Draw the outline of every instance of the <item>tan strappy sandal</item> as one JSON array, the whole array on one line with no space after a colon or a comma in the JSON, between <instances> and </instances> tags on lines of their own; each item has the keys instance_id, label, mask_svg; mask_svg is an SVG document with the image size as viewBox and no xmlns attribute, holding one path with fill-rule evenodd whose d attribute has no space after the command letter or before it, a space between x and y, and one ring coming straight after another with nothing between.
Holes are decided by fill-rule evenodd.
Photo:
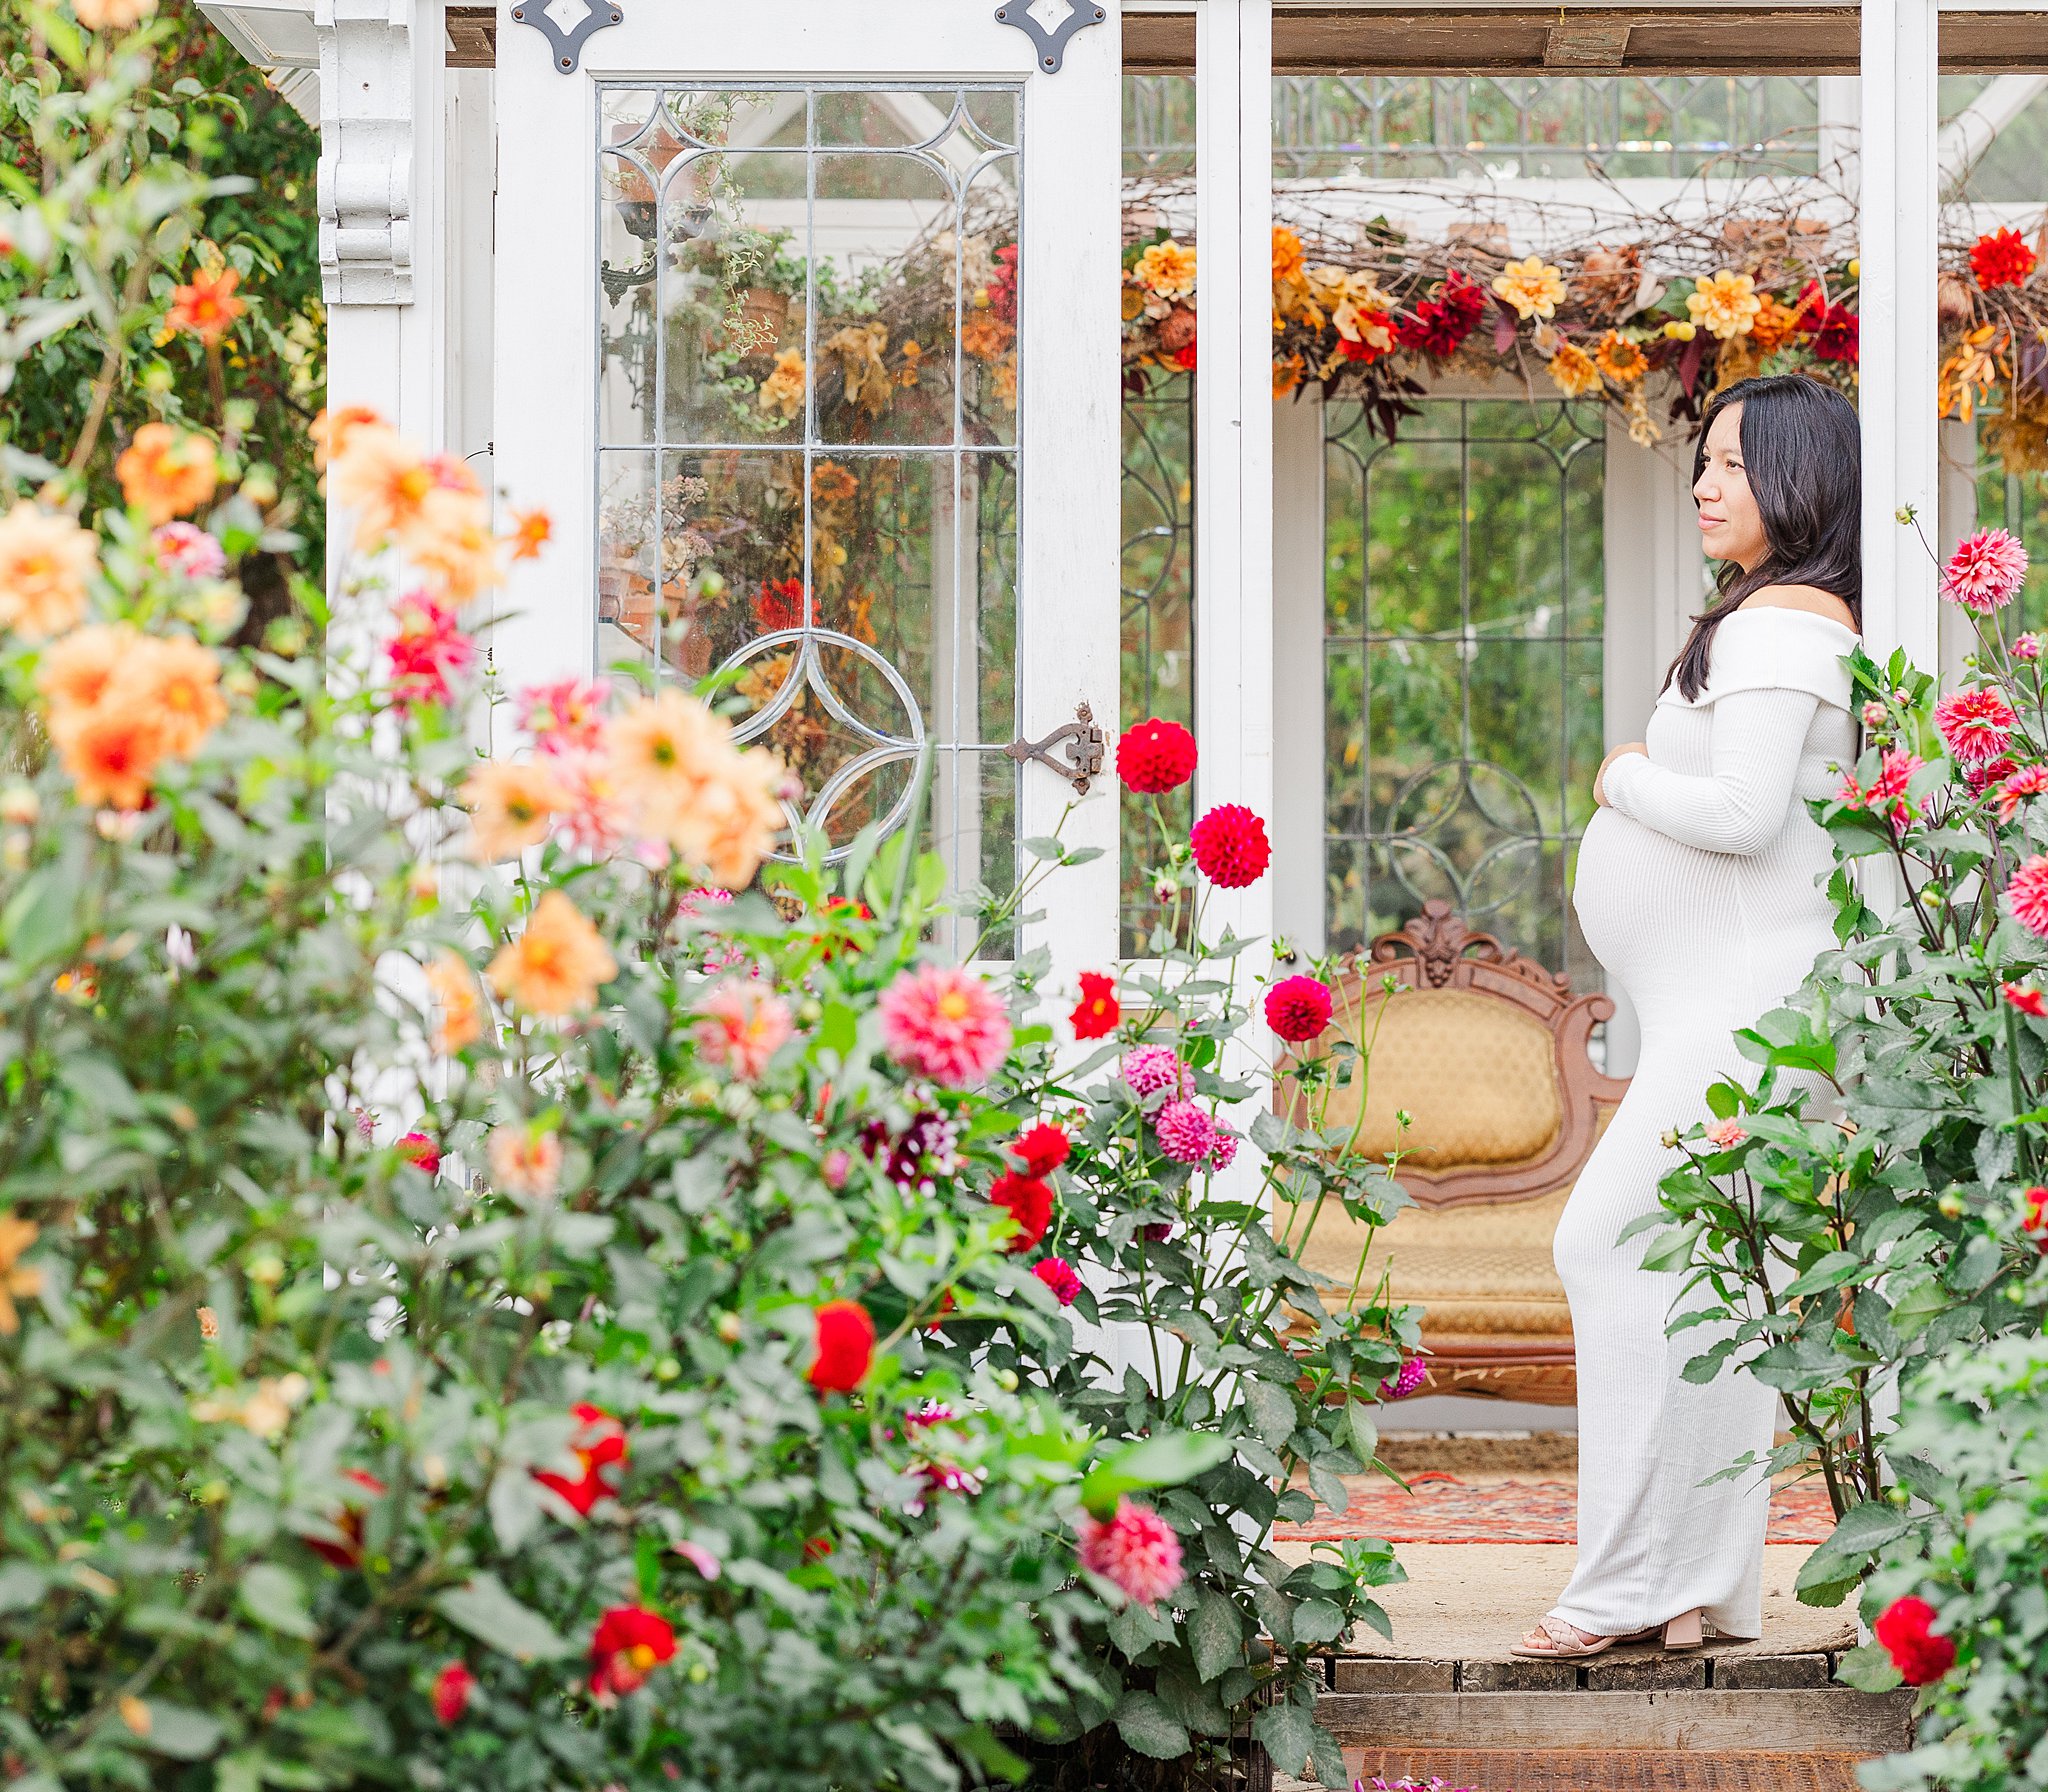
<instances>
[{"instance_id":1,"label":"tan strappy sandal","mask_svg":"<svg viewBox=\"0 0 2048 1792\"><path fill-rule=\"evenodd\" d=\"M1544 1614L1538 1626L1554 1647L1531 1646L1526 1640L1510 1648L1510 1656L1526 1659L1582 1659L1600 1654L1619 1644L1658 1640L1665 1651L1684 1651L1704 1646L1703 1613L1695 1607L1658 1626L1623 1635L1595 1637L1590 1641L1574 1626L1552 1614Z\"/></svg>"}]
</instances>

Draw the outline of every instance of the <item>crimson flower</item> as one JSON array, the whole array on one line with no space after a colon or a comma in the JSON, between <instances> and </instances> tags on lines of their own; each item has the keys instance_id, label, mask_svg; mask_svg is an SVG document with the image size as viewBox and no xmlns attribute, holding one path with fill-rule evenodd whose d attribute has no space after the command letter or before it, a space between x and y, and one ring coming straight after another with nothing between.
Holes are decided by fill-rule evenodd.
<instances>
[{"instance_id":1,"label":"crimson flower","mask_svg":"<svg viewBox=\"0 0 2048 1792\"><path fill-rule=\"evenodd\" d=\"M443 1726L451 1726L463 1718L477 1683L476 1678L466 1664L458 1660L445 1665L434 1681L432 1698L437 1719Z\"/></svg>"},{"instance_id":2,"label":"crimson flower","mask_svg":"<svg viewBox=\"0 0 2048 1792\"><path fill-rule=\"evenodd\" d=\"M342 1534L344 1542L308 1537L304 1540L313 1552L334 1566L345 1570L359 1567L362 1557L365 1516L361 1506L349 1503L330 1520ZM363 1470L350 1468L343 1471L344 1478L361 1488L372 1498L382 1497L387 1490L383 1481Z\"/></svg>"},{"instance_id":3,"label":"crimson flower","mask_svg":"<svg viewBox=\"0 0 2048 1792\"><path fill-rule=\"evenodd\" d=\"M1989 291L1998 287L2023 283L2035 268L2037 257L2018 231L2007 227L1979 236L1970 252L1971 268L1981 289Z\"/></svg>"},{"instance_id":4,"label":"crimson flower","mask_svg":"<svg viewBox=\"0 0 2048 1792\"><path fill-rule=\"evenodd\" d=\"M655 1667L672 1659L676 1651L675 1631L666 1620L642 1605L611 1607L602 1614L593 1632L589 1651L592 1667L588 1685L594 1697L604 1705L641 1687Z\"/></svg>"},{"instance_id":5,"label":"crimson flower","mask_svg":"<svg viewBox=\"0 0 2048 1792\"><path fill-rule=\"evenodd\" d=\"M1113 1516L1107 1520L1082 1517L1078 1526L1080 1565L1114 1584L1130 1599L1148 1609L1177 1589L1183 1580L1182 1552L1177 1535L1153 1508L1120 1496Z\"/></svg>"},{"instance_id":6,"label":"crimson flower","mask_svg":"<svg viewBox=\"0 0 2048 1792\"><path fill-rule=\"evenodd\" d=\"M822 1393L854 1391L865 1378L872 1363L876 1333L873 1320L862 1304L847 1299L824 1303L814 1311L814 1360L807 1379Z\"/></svg>"},{"instance_id":7,"label":"crimson flower","mask_svg":"<svg viewBox=\"0 0 2048 1792\"><path fill-rule=\"evenodd\" d=\"M1320 1035L1328 1027L1333 1011L1332 993L1320 980L1306 975L1296 975L1273 985L1267 993L1264 1006L1268 1024L1281 1039L1290 1043L1303 1043Z\"/></svg>"},{"instance_id":8,"label":"crimson flower","mask_svg":"<svg viewBox=\"0 0 2048 1792\"><path fill-rule=\"evenodd\" d=\"M2013 981L2003 981L2000 985L2000 996L2015 1009L2034 1018L2048 1018L2048 995L2039 989Z\"/></svg>"},{"instance_id":9,"label":"crimson flower","mask_svg":"<svg viewBox=\"0 0 2048 1792\"><path fill-rule=\"evenodd\" d=\"M990 312L1002 322L1015 323L1017 314L1019 245L1012 243L997 250L993 256L997 271L987 287Z\"/></svg>"},{"instance_id":10,"label":"crimson flower","mask_svg":"<svg viewBox=\"0 0 2048 1792\"><path fill-rule=\"evenodd\" d=\"M579 1402L570 1409L580 1429L571 1440L571 1451L581 1465L581 1473L574 1479L553 1471L531 1470L533 1479L557 1493L581 1516L588 1517L600 1498L616 1494L616 1485L603 1472L623 1462L628 1454L625 1431L617 1419L591 1403Z\"/></svg>"},{"instance_id":11,"label":"crimson flower","mask_svg":"<svg viewBox=\"0 0 2048 1792\"><path fill-rule=\"evenodd\" d=\"M1004 1247L1011 1255L1036 1247L1044 1236L1050 1223L1054 1197L1051 1187L1039 1177L1006 1172L996 1178L990 1193L991 1201L1009 1213L1018 1229Z\"/></svg>"},{"instance_id":12,"label":"crimson flower","mask_svg":"<svg viewBox=\"0 0 2048 1792\"><path fill-rule=\"evenodd\" d=\"M1263 821L1252 810L1237 804L1222 804L1208 811L1196 822L1190 837L1197 866L1217 887L1246 888L1264 874L1271 860L1271 850Z\"/></svg>"},{"instance_id":13,"label":"crimson flower","mask_svg":"<svg viewBox=\"0 0 2048 1792\"><path fill-rule=\"evenodd\" d=\"M1877 1641L1884 1647L1908 1685L1920 1686L1936 1681L1948 1672L1957 1658L1954 1639L1931 1631L1936 1614L1926 1601L1911 1595L1895 1600L1872 1626Z\"/></svg>"},{"instance_id":14,"label":"crimson flower","mask_svg":"<svg viewBox=\"0 0 2048 1792\"><path fill-rule=\"evenodd\" d=\"M1934 712L1935 725L1953 758L1970 764L1995 759L2006 750L2011 732L2018 723L2017 713L2001 691L1992 687L1959 690L1939 701Z\"/></svg>"},{"instance_id":15,"label":"crimson flower","mask_svg":"<svg viewBox=\"0 0 2048 1792\"><path fill-rule=\"evenodd\" d=\"M1158 794L1177 788L1192 778L1198 760L1196 741L1186 728L1174 722L1153 718L1135 724L1120 737L1117 748L1117 773L1127 787L1139 793Z\"/></svg>"},{"instance_id":16,"label":"crimson flower","mask_svg":"<svg viewBox=\"0 0 2048 1792\"><path fill-rule=\"evenodd\" d=\"M1830 306L1815 332L1814 353L1818 359L1852 365L1858 364L1860 353L1860 320L1858 314L1846 306L1837 304Z\"/></svg>"},{"instance_id":17,"label":"crimson flower","mask_svg":"<svg viewBox=\"0 0 2048 1792\"><path fill-rule=\"evenodd\" d=\"M1033 1266L1033 1275L1052 1292L1062 1308L1072 1306L1082 1289L1082 1280L1074 1267L1062 1257L1048 1257Z\"/></svg>"},{"instance_id":18,"label":"crimson flower","mask_svg":"<svg viewBox=\"0 0 2048 1792\"><path fill-rule=\"evenodd\" d=\"M1117 999L1115 978L1100 972L1081 972L1080 979L1081 996L1070 1017L1076 1040L1083 1041L1106 1037L1115 1031L1121 1020L1120 1004Z\"/></svg>"},{"instance_id":19,"label":"crimson flower","mask_svg":"<svg viewBox=\"0 0 2048 1792\"><path fill-rule=\"evenodd\" d=\"M1415 1393L1427 1381L1428 1371L1425 1361L1419 1357L1409 1357L1401 1366L1394 1376L1384 1379L1379 1386L1379 1392L1383 1400L1405 1399Z\"/></svg>"},{"instance_id":20,"label":"crimson flower","mask_svg":"<svg viewBox=\"0 0 2048 1792\"><path fill-rule=\"evenodd\" d=\"M441 1153L437 1144L429 1135L416 1130L408 1133L397 1141L396 1150L401 1157L429 1176L437 1174L441 1161Z\"/></svg>"},{"instance_id":21,"label":"crimson flower","mask_svg":"<svg viewBox=\"0 0 2048 1792\"><path fill-rule=\"evenodd\" d=\"M1045 1178L1065 1163L1070 1153L1070 1141L1063 1129L1048 1123L1041 1123L1020 1134L1008 1148L1020 1161L1026 1174L1035 1177Z\"/></svg>"},{"instance_id":22,"label":"crimson flower","mask_svg":"<svg viewBox=\"0 0 2048 1792\"><path fill-rule=\"evenodd\" d=\"M423 704L448 704L452 695L452 681L474 664L476 644L461 630L455 612L421 589L403 595L392 609L398 630L383 648L391 673L390 686L394 708L402 715Z\"/></svg>"},{"instance_id":23,"label":"crimson flower","mask_svg":"<svg viewBox=\"0 0 2048 1792\"><path fill-rule=\"evenodd\" d=\"M2002 756L1993 760L1967 764L1964 767L1965 779L1971 789L1980 793L2007 778L2019 769L2016 762L2008 757Z\"/></svg>"},{"instance_id":24,"label":"crimson flower","mask_svg":"<svg viewBox=\"0 0 2048 1792\"><path fill-rule=\"evenodd\" d=\"M800 628L804 618L804 586L800 579L792 577L781 581L762 580L754 601L754 609L757 621L764 630L771 632Z\"/></svg>"}]
</instances>

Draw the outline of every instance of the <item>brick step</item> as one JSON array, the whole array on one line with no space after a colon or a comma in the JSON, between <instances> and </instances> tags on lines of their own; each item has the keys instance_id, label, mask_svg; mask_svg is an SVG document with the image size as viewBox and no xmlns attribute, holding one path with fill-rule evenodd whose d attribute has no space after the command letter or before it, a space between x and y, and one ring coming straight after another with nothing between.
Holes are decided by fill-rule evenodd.
<instances>
[{"instance_id":1,"label":"brick step","mask_svg":"<svg viewBox=\"0 0 2048 1792\"><path fill-rule=\"evenodd\" d=\"M1393 1786L1404 1776L1424 1784L1434 1775L1448 1788L1471 1788L1475 1792L1859 1792L1854 1770L1860 1756L1846 1753L1766 1752L1697 1754L1640 1750L1411 1749L1377 1747L1346 1750L1346 1764L1367 1788L1376 1776ZM1274 1792L1319 1792L1276 1775Z\"/></svg>"},{"instance_id":2,"label":"brick step","mask_svg":"<svg viewBox=\"0 0 2048 1792\"><path fill-rule=\"evenodd\" d=\"M1773 1690L1541 1691L1433 1691L1327 1692L1318 1700L1318 1717L1343 1745L1424 1750L1680 1750L1741 1756L1762 1752L1874 1756L1907 1746L1914 1695L1910 1690L1873 1696L1838 1687Z\"/></svg>"}]
</instances>

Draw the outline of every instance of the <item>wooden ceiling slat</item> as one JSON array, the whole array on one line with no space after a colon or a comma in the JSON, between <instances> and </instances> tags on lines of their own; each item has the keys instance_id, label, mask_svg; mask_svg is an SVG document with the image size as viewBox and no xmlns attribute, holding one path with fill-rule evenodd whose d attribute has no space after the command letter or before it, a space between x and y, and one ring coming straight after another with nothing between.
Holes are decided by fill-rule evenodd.
<instances>
[{"instance_id":1,"label":"wooden ceiling slat","mask_svg":"<svg viewBox=\"0 0 2048 1792\"><path fill-rule=\"evenodd\" d=\"M1556 9L1437 6L1414 10L1285 8L1274 16L1274 65L1283 74L1381 74L1610 73L1730 75L1858 73L1859 13L1855 6L1720 6L1576 9L1562 22ZM2048 9L2038 12L1943 12L1941 20L1941 66L1944 73L2048 72ZM1189 14L1133 13L1124 18L1124 67L1133 72L1189 72L1194 62L1194 22Z\"/></svg>"}]
</instances>

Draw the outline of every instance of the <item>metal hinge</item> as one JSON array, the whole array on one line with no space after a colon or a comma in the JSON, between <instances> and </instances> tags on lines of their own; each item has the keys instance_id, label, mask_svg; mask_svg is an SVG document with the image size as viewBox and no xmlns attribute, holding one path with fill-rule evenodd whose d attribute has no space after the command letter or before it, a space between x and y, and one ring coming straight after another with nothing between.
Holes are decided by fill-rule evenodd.
<instances>
[{"instance_id":1,"label":"metal hinge","mask_svg":"<svg viewBox=\"0 0 2048 1792\"><path fill-rule=\"evenodd\" d=\"M1077 796L1089 794L1092 778L1100 774L1105 763L1106 737L1103 729L1094 722L1091 705L1085 700L1076 705L1076 720L1065 724L1036 743L1021 737L1005 748L1005 754L1021 765L1036 761L1070 782ZM1065 760L1054 756L1053 749L1064 746Z\"/></svg>"}]
</instances>

